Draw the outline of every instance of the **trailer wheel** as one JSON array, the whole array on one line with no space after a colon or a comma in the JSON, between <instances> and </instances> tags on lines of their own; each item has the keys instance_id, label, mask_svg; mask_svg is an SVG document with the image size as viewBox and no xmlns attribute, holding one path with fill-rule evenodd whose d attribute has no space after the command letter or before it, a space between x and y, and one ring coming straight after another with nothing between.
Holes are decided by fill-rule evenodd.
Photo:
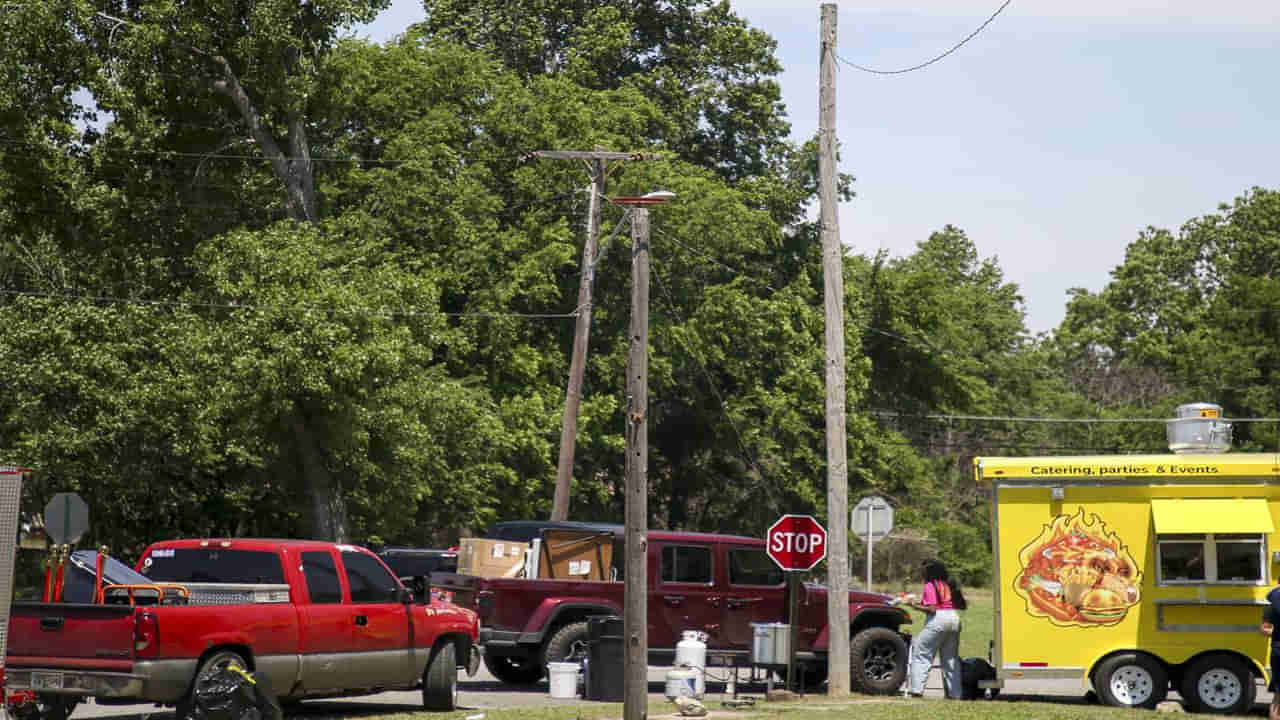
<instances>
[{"instance_id":1,"label":"trailer wheel","mask_svg":"<svg viewBox=\"0 0 1280 720\"><path fill-rule=\"evenodd\" d=\"M1104 704L1116 707L1133 708L1141 707L1151 709L1166 698L1168 687L1168 674L1160 663L1146 654L1129 652L1113 655L1098 666L1094 676L1094 685L1100 698Z\"/></svg>"},{"instance_id":2,"label":"trailer wheel","mask_svg":"<svg viewBox=\"0 0 1280 720\"><path fill-rule=\"evenodd\" d=\"M1213 654L1201 658L1190 665L1185 672L1180 692L1193 712L1207 712L1217 714L1231 714L1243 712L1252 707L1256 693L1256 686L1248 666L1237 657L1225 654Z\"/></svg>"},{"instance_id":3,"label":"trailer wheel","mask_svg":"<svg viewBox=\"0 0 1280 720\"><path fill-rule=\"evenodd\" d=\"M454 643L447 641L437 647L423 675L422 694L424 709L436 711L451 711L457 708L457 668Z\"/></svg>"},{"instance_id":4,"label":"trailer wheel","mask_svg":"<svg viewBox=\"0 0 1280 720\"><path fill-rule=\"evenodd\" d=\"M893 629L882 627L870 627L859 632L852 639L850 645L851 675L851 685L854 690L867 694L878 695L892 694L899 690L906 676L907 668L907 646L901 635Z\"/></svg>"}]
</instances>

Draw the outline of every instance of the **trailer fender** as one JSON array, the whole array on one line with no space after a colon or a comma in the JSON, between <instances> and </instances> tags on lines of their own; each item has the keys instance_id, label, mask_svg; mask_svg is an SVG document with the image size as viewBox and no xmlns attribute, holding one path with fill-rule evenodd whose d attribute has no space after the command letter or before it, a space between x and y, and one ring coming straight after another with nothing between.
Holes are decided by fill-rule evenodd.
<instances>
[{"instance_id":1,"label":"trailer fender","mask_svg":"<svg viewBox=\"0 0 1280 720\"><path fill-rule=\"evenodd\" d=\"M531 616L518 639L519 644L541 644L553 629L563 625L568 622L576 621L594 615L622 615L622 609L612 603L602 602L597 598L581 597L546 598Z\"/></svg>"}]
</instances>

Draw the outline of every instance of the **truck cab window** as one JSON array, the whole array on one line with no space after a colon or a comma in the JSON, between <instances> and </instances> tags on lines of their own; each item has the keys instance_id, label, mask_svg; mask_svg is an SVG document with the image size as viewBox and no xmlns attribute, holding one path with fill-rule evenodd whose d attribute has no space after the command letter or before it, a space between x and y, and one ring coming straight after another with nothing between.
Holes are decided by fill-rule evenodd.
<instances>
[{"instance_id":1,"label":"truck cab window","mask_svg":"<svg viewBox=\"0 0 1280 720\"><path fill-rule=\"evenodd\" d=\"M143 560L141 572L154 582L189 583L271 584L286 584L279 556L274 552L213 548L159 548L152 550Z\"/></svg>"},{"instance_id":2,"label":"truck cab window","mask_svg":"<svg viewBox=\"0 0 1280 720\"><path fill-rule=\"evenodd\" d=\"M342 594L334 560L329 552L303 552L301 556L302 560L302 571L306 581L310 602L314 604L334 604L342 602Z\"/></svg>"},{"instance_id":3,"label":"truck cab window","mask_svg":"<svg viewBox=\"0 0 1280 720\"><path fill-rule=\"evenodd\" d=\"M768 556L763 550L757 550L736 549L729 552L729 580L732 585L774 586L782 584L785 580L783 572Z\"/></svg>"},{"instance_id":4,"label":"truck cab window","mask_svg":"<svg viewBox=\"0 0 1280 720\"><path fill-rule=\"evenodd\" d=\"M399 585L396 579L374 557L358 552L343 552L342 557L353 603L371 603L396 602Z\"/></svg>"},{"instance_id":5,"label":"truck cab window","mask_svg":"<svg viewBox=\"0 0 1280 720\"><path fill-rule=\"evenodd\" d=\"M666 546L662 548L661 563L661 577L663 582L709 584L713 581L711 548L692 546Z\"/></svg>"},{"instance_id":6,"label":"truck cab window","mask_svg":"<svg viewBox=\"0 0 1280 720\"><path fill-rule=\"evenodd\" d=\"M1262 534L1209 533L1205 534L1163 534L1157 536L1159 584L1262 584L1266 582L1264 557L1266 553L1265 538Z\"/></svg>"}]
</instances>

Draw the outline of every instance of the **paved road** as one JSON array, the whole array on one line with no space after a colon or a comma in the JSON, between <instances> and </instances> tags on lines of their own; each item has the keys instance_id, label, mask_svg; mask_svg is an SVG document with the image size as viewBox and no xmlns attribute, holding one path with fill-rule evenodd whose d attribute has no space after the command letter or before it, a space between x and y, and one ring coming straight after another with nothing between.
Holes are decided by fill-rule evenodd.
<instances>
[{"instance_id":1,"label":"paved road","mask_svg":"<svg viewBox=\"0 0 1280 720\"><path fill-rule=\"evenodd\" d=\"M462 708L480 711L493 708L536 707L578 704L583 700L551 699L546 681L524 690L498 682L482 666L475 677L460 674L459 701ZM310 718L355 717L393 712L412 712L421 710L421 695L417 692L389 692L376 695L348 699L310 701L289 712L290 717ZM1086 702L1084 689L1078 681L1021 680L1008 682L1000 696L1002 700L1046 701L1067 704L1082 704ZM148 704L119 706L87 704L75 709L72 720L91 718L109 718L113 720L173 720L172 711ZM649 667L650 700L660 700L665 686L666 667ZM766 688L765 682L749 683L746 671L740 673L739 694L763 698ZM926 697L942 698L942 681L936 669L926 685ZM1260 686L1253 714L1265 716L1271 695ZM708 682L708 698L712 701L720 700L724 691L723 682ZM713 667L711 676L724 678L727 671Z\"/></svg>"}]
</instances>

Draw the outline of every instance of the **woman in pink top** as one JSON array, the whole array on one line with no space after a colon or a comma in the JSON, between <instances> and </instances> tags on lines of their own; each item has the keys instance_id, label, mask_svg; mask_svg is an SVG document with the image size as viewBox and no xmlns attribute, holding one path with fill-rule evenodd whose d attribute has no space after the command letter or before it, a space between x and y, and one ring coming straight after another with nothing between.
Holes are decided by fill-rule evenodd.
<instances>
[{"instance_id":1,"label":"woman in pink top","mask_svg":"<svg viewBox=\"0 0 1280 720\"><path fill-rule=\"evenodd\" d=\"M962 697L961 666L958 654L958 643L961 626L958 611L966 608L967 604L958 583L951 579L944 564L935 560L924 563L923 574L925 583L918 601L908 601L910 606L927 614L925 626L912 643L910 669L909 692L912 697L922 697L927 676L932 666L935 654L941 653L945 696L958 699Z\"/></svg>"}]
</instances>

